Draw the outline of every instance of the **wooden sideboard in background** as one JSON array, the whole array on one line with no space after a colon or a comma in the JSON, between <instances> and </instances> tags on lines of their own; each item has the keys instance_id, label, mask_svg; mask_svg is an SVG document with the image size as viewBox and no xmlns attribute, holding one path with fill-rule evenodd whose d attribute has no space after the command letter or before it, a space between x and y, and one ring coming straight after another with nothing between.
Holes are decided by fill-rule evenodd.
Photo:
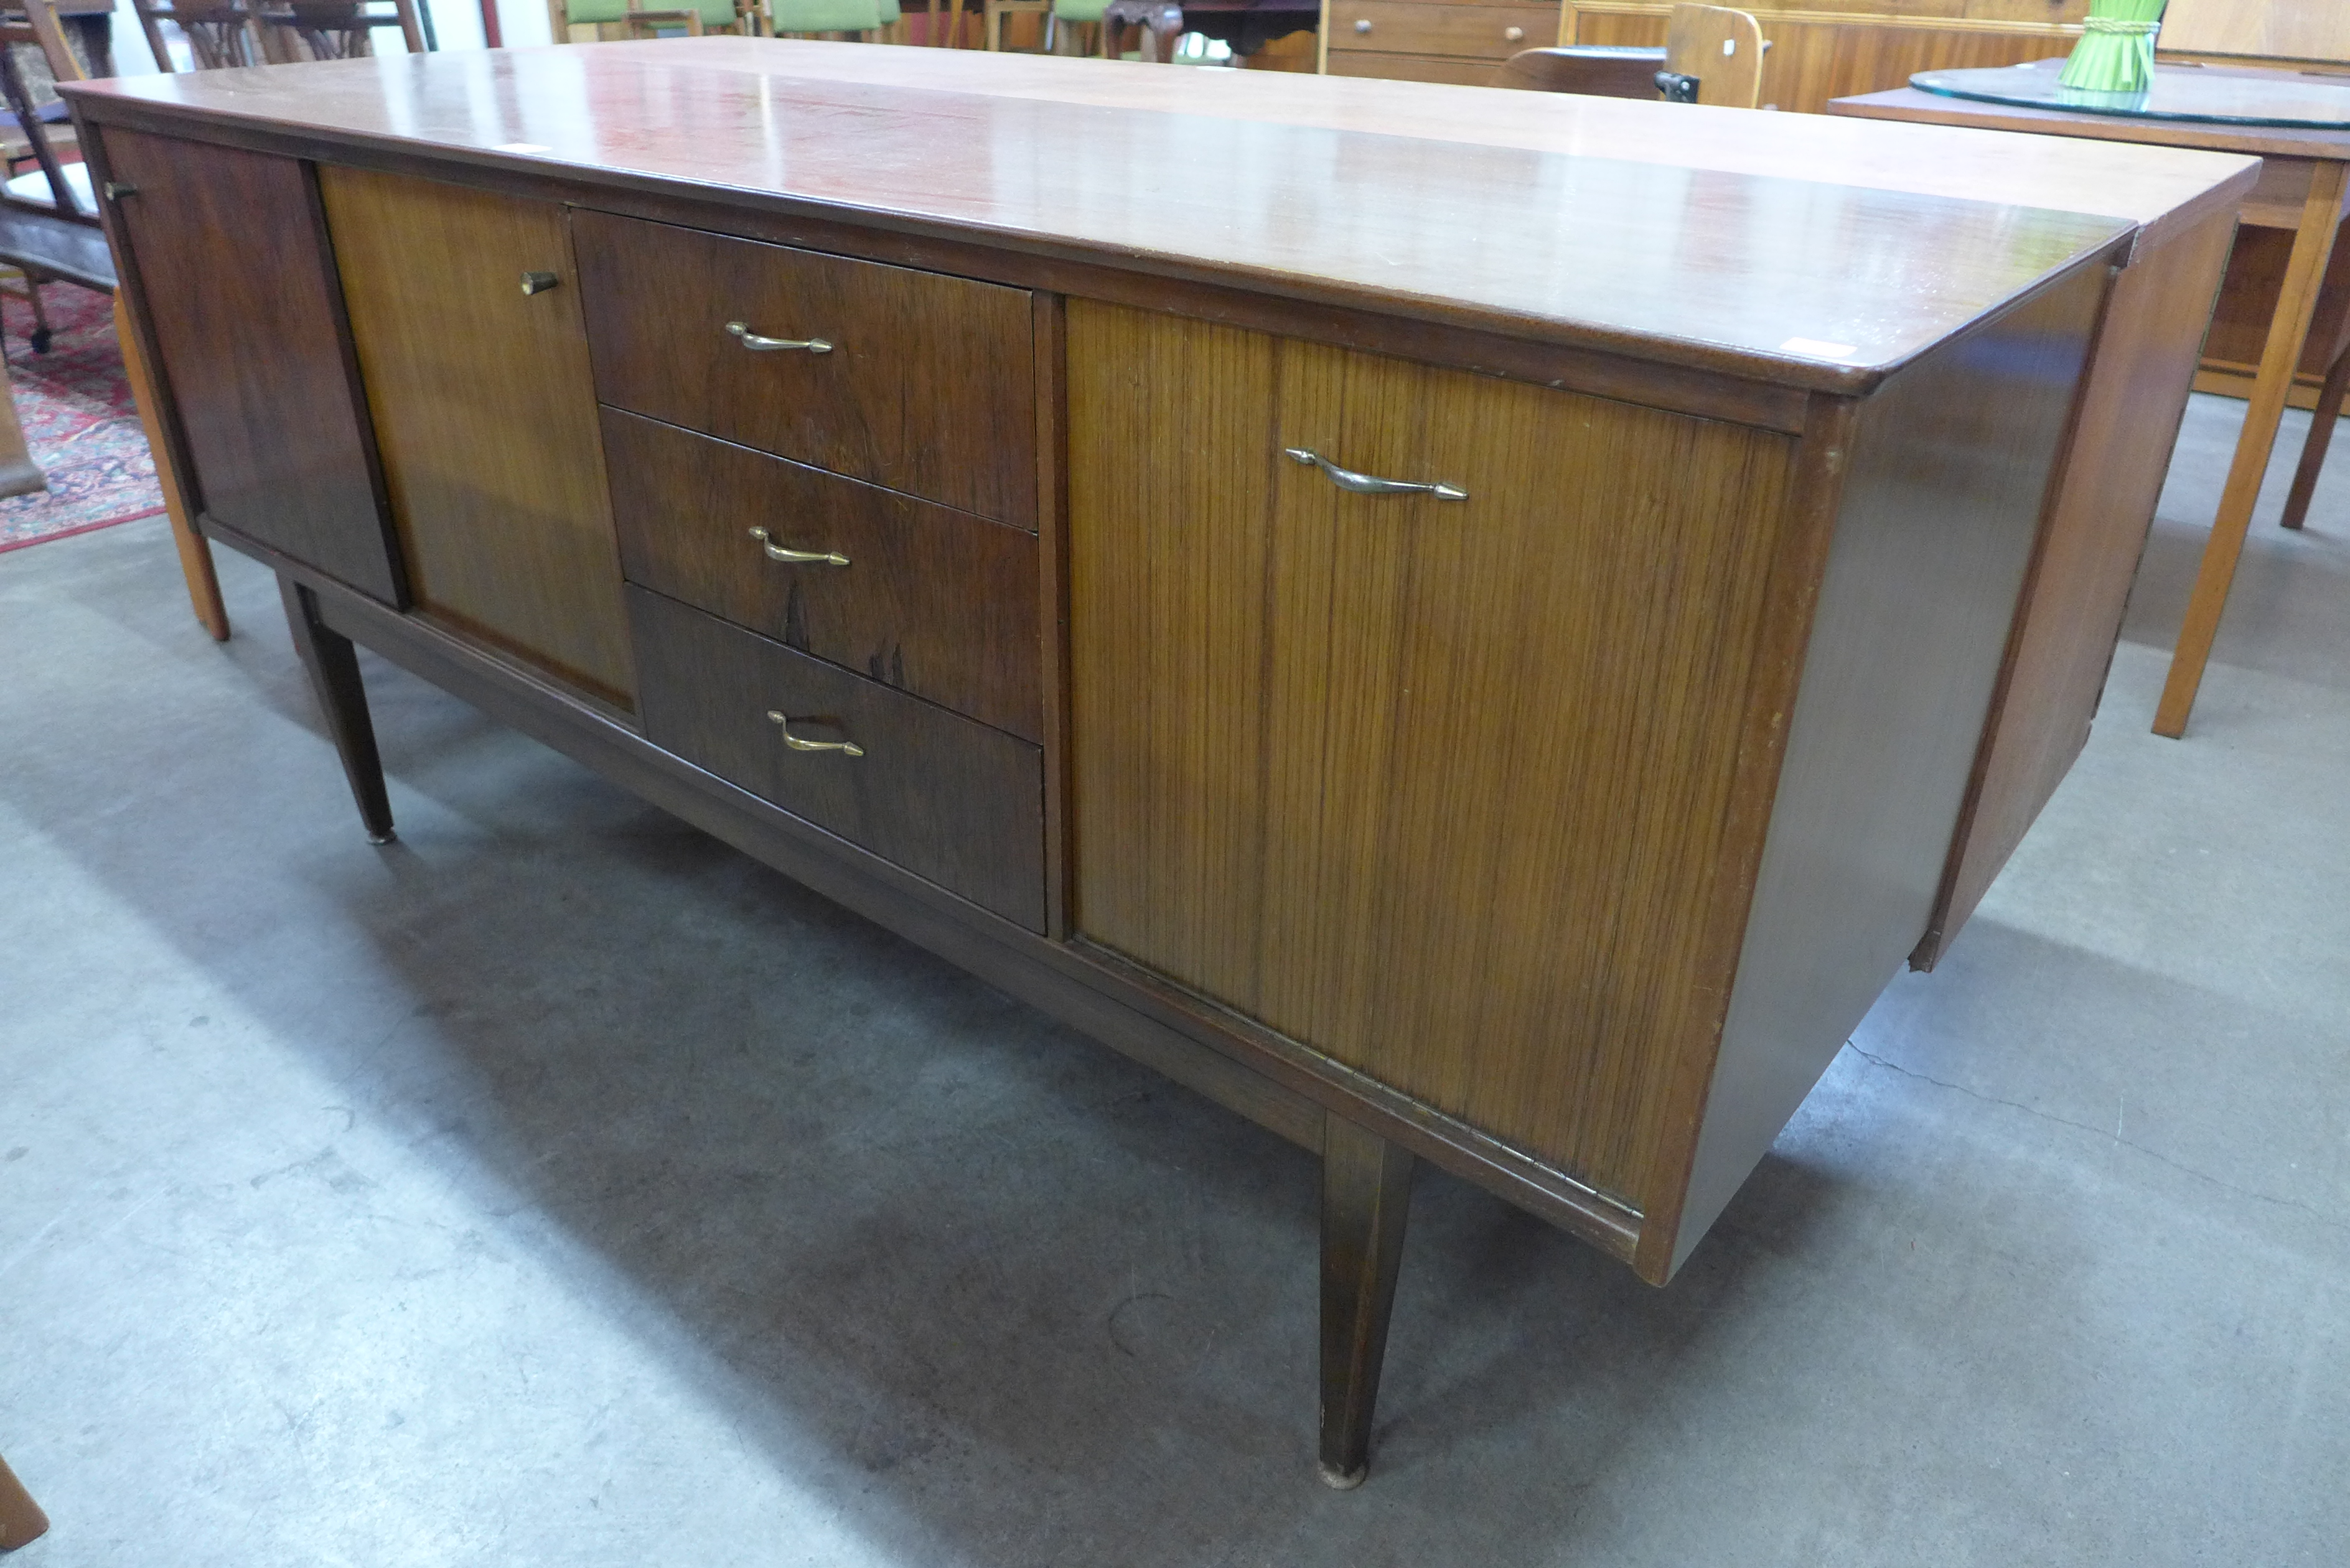
<instances>
[{"instance_id":1,"label":"wooden sideboard in background","mask_svg":"<svg viewBox=\"0 0 2350 1568\"><path fill-rule=\"evenodd\" d=\"M1915 71L2001 66L2067 54L2079 36L2085 0L1823 0L1808 5L1741 6L1757 17L1771 48L1765 57L1762 103L1785 110L1817 114L1835 98L1902 86ZM1671 5L1656 0L1568 0L1561 8L1557 42L1563 45L1662 45Z\"/></svg>"}]
</instances>

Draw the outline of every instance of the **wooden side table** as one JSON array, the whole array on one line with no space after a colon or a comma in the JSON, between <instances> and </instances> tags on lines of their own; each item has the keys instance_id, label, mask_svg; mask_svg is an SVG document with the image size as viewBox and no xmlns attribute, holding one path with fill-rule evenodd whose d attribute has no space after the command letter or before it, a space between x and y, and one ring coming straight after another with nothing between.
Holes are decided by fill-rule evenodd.
<instances>
[{"instance_id":1,"label":"wooden side table","mask_svg":"<svg viewBox=\"0 0 2350 1568\"><path fill-rule=\"evenodd\" d=\"M1832 101L1832 114L2191 148L2255 155L2265 160L2262 179L2239 209L2242 224L2289 230L2296 235L2278 305L2270 325L2245 421L2153 726L2156 732L2174 739L2183 734L2204 670L2313 320L2350 190L2350 130L2140 119L1958 99L1907 88ZM2247 96L2302 94L2310 81L2293 73L2158 66L2158 74L2187 70L2240 81ZM2345 347L2338 343L2324 358L2331 363Z\"/></svg>"}]
</instances>

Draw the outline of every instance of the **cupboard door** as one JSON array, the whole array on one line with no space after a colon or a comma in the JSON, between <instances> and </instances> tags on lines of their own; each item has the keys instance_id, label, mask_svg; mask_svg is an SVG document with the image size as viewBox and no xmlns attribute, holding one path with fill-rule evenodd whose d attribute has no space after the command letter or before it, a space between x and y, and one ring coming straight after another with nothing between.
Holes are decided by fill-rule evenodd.
<instances>
[{"instance_id":1,"label":"cupboard door","mask_svg":"<svg viewBox=\"0 0 2350 1568\"><path fill-rule=\"evenodd\" d=\"M588 348L561 206L401 176L327 167L318 172L403 560L418 608L620 709L633 708L635 682Z\"/></svg>"},{"instance_id":2,"label":"cupboard door","mask_svg":"<svg viewBox=\"0 0 2350 1568\"><path fill-rule=\"evenodd\" d=\"M157 347L156 378L167 387L191 462L182 476L206 516L400 608L406 599L387 520L337 285L308 165L293 159L109 128L103 137L109 179L132 189L111 204Z\"/></svg>"},{"instance_id":3,"label":"cupboard door","mask_svg":"<svg viewBox=\"0 0 2350 1568\"><path fill-rule=\"evenodd\" d=\"M1077 926L1081 932L1607 1191L1632 1194L1679 1045L1719 1022L1731 954L1706 940L1773 543L1783 514L1792 443L1781 436L1575 394L1073 300L1068 311L1072 753ZM1373 475L1458 487L1468 499L1355 494L1284 454L1292 447Z\"/></svg>"}]
</instances>

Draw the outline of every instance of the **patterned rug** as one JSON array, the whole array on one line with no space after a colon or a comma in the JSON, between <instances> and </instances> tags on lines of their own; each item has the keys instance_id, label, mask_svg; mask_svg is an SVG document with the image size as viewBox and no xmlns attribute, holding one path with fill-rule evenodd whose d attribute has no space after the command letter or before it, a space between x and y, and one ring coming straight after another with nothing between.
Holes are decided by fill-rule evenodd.
<instances>
[{"instance_id":1,"label":"patterned rug","mask_svg":"<svg viewBox=\"0 0 2350 1568\"><path fill-rule=\"evenodd\" d=\"M32 454L47 477L48 490L0 500L0 552L156 514L163 509L154 468L122 367L107 296L72 286L50 285L42 293L56 336L47 354L34 355L26 338L32 326L29 307L15 298L0 300L0 327L5 327L5 359L16 407Z\"/></svg>"}]
</instances>

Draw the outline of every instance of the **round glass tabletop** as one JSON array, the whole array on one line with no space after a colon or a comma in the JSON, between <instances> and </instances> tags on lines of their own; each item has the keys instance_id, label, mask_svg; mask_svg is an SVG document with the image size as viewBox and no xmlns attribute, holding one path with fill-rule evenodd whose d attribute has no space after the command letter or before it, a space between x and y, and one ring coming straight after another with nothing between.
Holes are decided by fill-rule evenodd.
<instances>
[{"instance_id":1,"label":"round glass tabletop","mask_svg":"<svg viewBox=\"0 0 2350 1568\"><path fill-rule=\"evenodd\" d=\"M2257 75L2158 64L2150 88L2136 93L2102 92L2063 87L2058 78L2065 62L2051 58L2016 67L1920 72L1910 78L1912 88L1947 97L2027 108L2054 109L2139 119L2350 131L2350 79L2329 79L2277 73Z\"/></svg>"}]
</instances>

